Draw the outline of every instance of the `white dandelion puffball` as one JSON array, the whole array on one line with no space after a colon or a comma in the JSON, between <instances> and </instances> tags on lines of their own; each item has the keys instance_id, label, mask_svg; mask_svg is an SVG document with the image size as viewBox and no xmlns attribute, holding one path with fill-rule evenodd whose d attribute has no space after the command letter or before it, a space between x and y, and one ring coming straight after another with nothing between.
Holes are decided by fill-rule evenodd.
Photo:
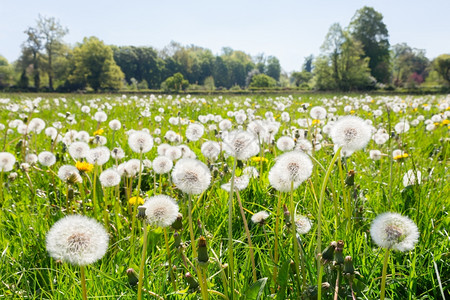
<instances>
[{"instance_id":1,"label":"white dandelion puffball","mask_svg":"<svg viewBox=\"0 0 450 300\"><path fill-rule=\"evenodd\" d=\"M103 122L107 120L107 116L105 112L101 111L99 111L94 114L94 119L98 122Z\"/></svg>"},{"instance_id":2,"label":"white dandelion puffball","mask_svg":"<svg viewBox=\"0 0 450 300\"><path fill-rule=\"evenodd\" d=\"M250 178L257 178L259 177L259 173L257 169L255 167L251 166L248 166L244 168L242 172L243 175L247 175Z\"/></svg>"},{"instance_id":3,"label":"white dandelion puffball","mask_svg":"<svg viewBox=\"0 0 450 300\"><path fill-rule=\"evenodd\" d=\"M224 131L228 131L232 126L232 122L228 119L223 119L219 124L219 128Z\"/></svg>"},{"instance_id":4,"label":"white dandelion puffball","mask_svg":"<svg viewBox=\"0 0 450 300\"><path fill-rule=\"evenodd\" d=\"M268 178L271 185L273 187L277 190L283 192L289 192L291 188L296 189L301 183L309 178L312 174L313 166L311 159L304 153L299 151L291 151L283 154L277 158L276 162L269 172Z\"/></svg>"},{"instance_id":5,"label":"white dandelion puffball","mask_svg":"<svg viewBox=\"0 0 450 300\"><path fill-rule=\"evenodd\" d=\"M45 123L42 119L38 118L34 118L29 122L28 126L28 130L32 132L34 132L38 134L44 129L46 124Z\"/></svg>"},{"instance_id":6,"label":"white dandelion puffball","mask_svg":"<svg viewBox=\"0 0 450 300\"><path fill-rule=\"evenodd\" d=\"M166 195L157 195L149 198L141 207L145 207L145 215L148 223L155 226L163 227L167 227L173 224L173 222L177 219L179 211L176 201L172 198Z\"/></svg>"},{"instance_id":7,"label":"white dandelion puffball","mask_svg":"<svg viewBox=\"0 0 450 300\"><path fill-rule=\"evenodd\" d=\"M206 165L200 161L195 159L187 158L183 158L176 163L174 168L172 172L172 178L175 185L183 192L189 194L196 195L201 193L206 190L209 186L211 181L211 176L210 171Z\"/></svg>"},{"instance_id":8,"label":"white dandelion puffball","mask_svg":"<svg viewBox=\"0 0 450 300\"><path fill-rule=\"evenodd\" d=\"M394 249L402 252L412 250L417 242L419 237L419 232L415 223L409 218L396 213L387 212L380 215L375 218L371 225L370 232L372 238L379 247L390 249Z\"/></svg>"},{"instance_id":9,"label":"white dandelion puffball","mask_svg":"<svg viewBox=\"0 0 450 300\"><path fill-rule=\"evenodd\" d=\"M56 222L51 228L47 234L46 239L46 247L51 257L76 265L84 266L95 262L103 257L107 250L109 241L108 235L104 227L94 219L79 215L69 215Z\"/></svg>"},{"instance_id":10,"label":"white dandelion puffball","mask_svg":"<svg viewBox=\"0 0 450 300\"><path fill-rule=\"evenodd\" d=\"M311 118L318 120L322 120L326 118L327 114L327 113L326 109L320 106L316 106L312 108L311 107L310 114Z\"/></svg>"},{"instance_id":11,"label":"white dandelion puffball","mask_svg":"<svg viewBox=\"0 0 450 300\"><path fill-rule=\"evenodd\" d=\"M135 131L130 135L128 139L128 143L133 152L140 153L145 153L151 150L153 146L153 139L149 133L142 131Z\"/></svg>"},{"instance_id":12,"label":"white dandelion puffball","mask_svg":"<svg viewBox=\"0 0 450 300\"><path fill-rule=\"evenodd\" d=\"M164 155L173 161L177 160L177 159L181 158L182 154L183 154L181 149L179 147L173 146L171 146L167 148Z\"/></svg>"},{"instance_id":13,"label":"white dandelion puffball","mask_svg":"<svg viewBox=\"0 0 450 300\"><path fill-rule=\"evenodd\" d=\"M305 234L309 232L312 226L311 221L308 217L302 215L299 215L295 216L295 221L296 229L297 233L301 235Z\"/></svg>"},{"instance_id":14,"label":"white dandelion puffball","mask_svg":"<svg viewBox=\"0 0 450 300\"><path fill-rule=\"evenodd\" d=\"M259 148L258 141L254 134L247 131L237 130L230 132L223 137L223 148L229 156L234 156L238 160L246 160L255 155L259 153Z\"/></svg>"},{"instance_id":15,"label":"white dandelion puffball","mask_svg":"<svg viewBox=\"0 0 450 300\"><path fill-rule=\"evenodd\" d=\"M165 174L170 172L173 166L173 161L169 158L165 156L158 156L153 160L152 165L153 169L156 174Z\"/></svg>"},{"instance_id":16,"label":"white dandelion puffball","mask_svg":"<svg viewBox=\"0 0 450 300\"><path fill-rule=\"evenodd\" d=\"M12 170L14 165L16 161L16 159L14 155L8 152L0 152L0 172L8 172Z\"/></svg>"},{"instance_id":17,"label":"white dandelion puffball","mask_svg":"<svg viewBox=\"0 0 450 300\"><path fill-rule=\"evenodd\" d=\"M295 143L294 139L288 136L283 136L278 139L276 144L278 149L281 151L285 152L286 151L290 151L294 148L295 144Z\"/></svg>"},{"instance_id":18,"label":"white dandelion puffball","mask_svg":"<svg viewBox=\"0 0 450 300\"><path fill-rule=\"evenodd\" d=\"M421 171L415 171L411 169L407 171L403 177L403 183L404 187L406 187L412 185L420 184L421 182Z\"/></svg>"},{"instance_id":19,"label":"white dandelion puffball","mask_svg":"<svg viewBox=\"0 0 450 300\"><path fill-rule=\"evenodd\" d=\"M408 121L404 120L396 124L394 128L398 135L399 134L404 133L408 131L410 129L410 125L409 125Z\"/></svg>"},{"instance_id":20,"label":"white dandelion puffball","mask_svg":"<svg viewBox=\"0 0 450 300\"><path fill-rule=\"evenodd\" d=\"M122 126L120 121L116 119L109 122L109 127L114 131L115 131L119 130Z\"/></svg>"},{"instance_id":21,"label":"white dandelion puffball","mask_svg":"<svg viewBox=\"0 0 450 300\"><path fill-rule=\"evenodd\" d=\"M56 162L56 158L54 154L48 151L42 151L38 156L38 160L43 166L47 166L47 167L51 166Z\"/></svg>"},{"instance_id":22,"label":"white dandelion puffball","mask_svg":"<svg viewBox=\"0 0 450 300\"><path fill-rule=\"evenodd\" d=\"M349 151L355 151L359 150L363 148L367 145L371 138L372 134L371 130L371 126L367 124L364 120L358 117L354 116L345 116L338 120L334 125L331 130L330 135L333 142L337 146Z\"/></svg>"},{"instance_id":23,"label":"white dandelion puffball","mask_svg":"<svg viewBox=\"0 0 450 300\"><path fill-rule=\"evenodd\" d=\"M69 165L64 165L60 167L58 171L58 176L62 181L66 182L69 180L73 182L82 182L82 179L79 173L79 171L75 166Z\"/></svg>"},{"instance_id":24,"label":"white dandelion puffball","mask_svg":"<svg viewBox=\"0 0 450 300\"><path fill-rule=\"evenodd\" d=\"M305 153L310 154L312 153L313 147L312 143L308 140L303 138L297 140L296 144L294 149Z\"/></svg>"},{"instance_id":25,"label":"white dandelion puffball","mask_svg":"<svg viewBox=\"0 0 450 300\"><path fill-rule=\"evenodd\" d=\"M240 191L244 189L248 186L250 177L249 176L244 174L244 175L238 177L237 175L234 179L234 189ZM226 191L229 192L231 191L231 179L230 182L226 183L221 185L221 188Z\"/></svg>"},{"instance_id":26,"label":"white dandelion puffball","mask_svg":"<svg viewBox=\"0 0 450 300\"><path fill-rule=\"evenodd\" d=\"M251 217L251 221L256 224L260 224L260 225L264 224L266 220L269 216L269 213L265 211L261 211L256 213Z\"/></svg>"},{"instance_id":27,"label":"white dandelion puffball","mask_svg":"<svg viewBox=\"0 0 450 300\"><path fill-rule=\"evenodd\" d=\"M121 176L120 175L116 170L112 169L107 169L100 174L99 179L101 183L102 186L107 187L111 187L119 185L121 180Z\"/></svg>"},{"instance_id":28,"label":"white dandelion puffball","mask_svg":"<svg viewBox=\"0 0 450 300\"><path fill-rule=\"evenodd\" d=\"M111 151L111 157L114 159L119 160L124 158L125 157L125 153L123 149L118 147L117 147L112 150Z\"/></svg>"},{"instance_id":29,"label":"white dandelion puffball","mask_svg":"<svg viewBox=\"0 0 450 300\"><path fill-rule=\"evenodd\" d=\"M86 160L91 164L98 165L102 165L106 163L109 160L110 156L110 152L108 148L104 146L99 147L95 148L89 150L86 156Z\"/></svg>"},{"instance_id":30,"label":"white dandelion puffball","mask_svg":"<svg viewBox=\"0 0 450 300\"><path fill-rule=\"evenodd\" d=\"M370 150L369 153L370 158L373 160L380 160L382 157L382 152L379 150Z\"/></svg>"},{"instance_id":31,"label":"white dandelion puffball","mask_svg":"<svg viewBox=\"0 0 450 300\"><path fill-rule=\"evenodd\" d=\"M208 159L213 161L217 160L221 150L220 144L218 142L212 141L207 141L203 143L201 147L201 153Z\"/></svg>"},{"instance_id":32,"label":"white dandelion puffball","mask_svg":"<svg viewBox=\"0 0 450 300\"><path fill-rule=\"evenodd\" d=\"M187 127L185 135L188 140L191 141L196 141L200 139L203 136L204 132L204 126L200 124L196 123L192 123Z\"/></svg>"},{"instance_id":33,"label":"white dandelion puffball","mask_svg":"<svg viewBox=\"0 0 450 300\"><path fill-rule=\"evenodd\" d=\"M69 154L75 159L85 158L90 148L88 144L84 142L78 141L71 143L70 146L68 148Z\"/></svg>"},{"instance_id":34,"label":"white dandelion puffball","mask_svg":"<svg viewBox=\"0 0 450 300\"><path fill-rule=\"evenodd\" d=\"M38 160L38 156L36 154L30 153L25 156L25 162L31 165L35 164Z\"/></svg>"}]
</instances>

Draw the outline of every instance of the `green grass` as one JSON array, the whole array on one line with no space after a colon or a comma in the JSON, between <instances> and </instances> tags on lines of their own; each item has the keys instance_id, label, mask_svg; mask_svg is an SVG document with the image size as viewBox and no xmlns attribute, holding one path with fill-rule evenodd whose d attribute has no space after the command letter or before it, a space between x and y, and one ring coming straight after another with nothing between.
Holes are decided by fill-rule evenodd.
<instances>
[{"instance_id":1,"label":"green grass","mask_svg":"<svg viewBox=\"0 0 450 300\"><path fill-rule=\"evenodd\" d=\"M387 275L386 296L392 299L442 299L440 284L446 297L450 297L450 247L448 207L450 203L448 126L439 124L434 131L426 131L424 121L381 146L371 141L366 148L341 161L342 175L338 164L334 165L325 192L322 216L322 250L332 241L343 240L345 244L343 254L352 257L354 266L359 274L354 277L352 287L358 299L379 299L384 250L377 247L371 239L369 231L372 220L380 213L391 211L406 215L416 223L420 232L420 239L413 251L402 253L391 251ZM23 161L21 145L16 144L25 137L15 129L5 137L5 129L0 132L2 151L13 153L18 160L12 172L18 172L15 180L7 179L11 172L2 174L5 199L0 205L0 296L9 299L81 299L80 268L49 258L45 244L46 233L55 222L66 215L66 185L38 164L27 174L18 167ZM148 128L153 136L162 138L169 128L183 135L187 125L171 126L167 119L178 116L192 120L209 113L227 118L226 111L251 108L256 109L255 115L264 117L265 111L272 111L281 125L276 138L292 126L299 127L293 120L310 116L296 111L301 104L324 105L324 99L338 109L335 115L345 115L343 107L366 96L349 97L317 94L291 98L274 96L219 96L166 97L133 96L59 95L59 105L47 94L37 106L38 113L23 111L26 104L40 95L24 95L2 94L0 98L9 98L10 102L0 104L0 122L6 126L13 119L29 120L38 116L50 127L55 120L63 122L62 135L69 129L88 131L92 135L98 124L90 118L97 110L91 107L91 114L83 114L79 108L95 98L97 106L107 103L113 105L111 110L106 110L109 119L102 125L109 149L120 145L127 153L126 160L140 157L127 146L126 130ZM253 242L258 279L268 278L253 285L247 240L236 199L233 208L233 240L236 299L256 299L259 291L262 299L273 297L279 299L308 299L307 294L313 299L318 273L316 260L318 203L326 170L334 154L333 147L325 145L313 154L315 162L312 177L293 192L298 213L308 216L314 222L311 231L301 237L301 247L304 252L307 289L299 288L290 263L293 257L291 234L281 218L283 229L280 238L280 257L278 266L273 263L274 232L276 209L279 193L270 187L267 175L280 151L273 145L265 145L267 159L259 178L250 180L249 186L240 193ZM211 300L232 296L227 280L229 268L222 268L228 261L228 193L219 187L230 180L233 158L223 157L213 165L213 178L210 188L194 199L193 213L195 237L206 236L210 259L207 269L207 279ZM113 208L109 209L110 246L104 258L86 268L88 297L103 299L136 299L136 288L128 284L126 270L131 267L138 271L142 246L142 223L137 226L135 243L131 244L131 221L122 181L121 198L117 200L121 211L117 219ZM183 256L194 263L187 222L187 196L177 189L165 174L162 178L162 192L177 199L184 218L181 234L184 248L173 248L173 230L169 228L169 240L176 278L177 290L172 289L162 228L150 228L144 278L144 295L149 298L194 299L200 297L199 289L190 289L184 275L189 272L196 278L197 274L189 264L184 263ZM372 120L375 127L392 128L402 118L415 118L422 114L426 119L445 112L437 106L449 100L443 96L401 96L407 105L402 113L391 113L389 123L384 103L397 101L394 96L374 96L374 101L365 103L373 110L380 108L385 112L378 118L359 108L353 114ZM92 192L83 198L84 193L93 189L85 176L82 184L74 189L78 213L82 214L81 200L87 205L86 215L103 223L104 197L102 189L98 189L99 214L92 209ZM42 132L28 135L28 152L37 154L50 148L51 140ZM331 285L323 294L323 299L333 299L337 270L329 264L324 267L323 281ZM422 183L406 189L402 185L403 175L410 169L421 170ZM75 164L61 141L54 150L59 160L51 169L56 172L62 164ZM142 178L141 191L148 196L155 194L153 171L146 169ZM268 243L262 227L250 222L251 214L264 209L271 214L265 227ZM292 122L281 122L275 102L287 103ZM339 299L350 297L350 281L341 275ZM112 145L112 132L106 123L117 118L127 128L116 131ZM207 163L200 151L202 141L185 142L197 155L197 159ZM409 157L400 161L392 161L391 151L398 148L407 152ZM372 161L367 152L377 148L387 155L379 161ZM350 187L343 184L348 170L355 170L355 185ZM59 114L74 113L77 123L69 126ZM351 221L345 218L344 199L350 199ZM238 162L237 175L247 164L259 168L259 162ZM139 116L146 104L153 115L149 118ZM207 130L202 139L215 140L215 132ZM155 147L143 157L153 160L157 155ZM289 193L282 193L282 203L289 207ZM12 103L18 103L18 111L9 111L6 107ZM278 270L277 284L272 280L275 266ZM160 125L154 121L156 115L164 116ZM416 112L409 104L413 102L420 103ZM324 134L324 144L332 144L328 135ZM102 169L114 166L111 159ZM133 178L133 196L138 179ZM429 104L432 110L426 111L422 104ZM161 135L153 134L156 128L161 128ZM248 107L244 103L248 97L252 99ZM165 109L164 114L157 111L161 106ZM337 218L334 202L338 203ZM86 174L92 179L93 171Z\"/></svg>"}]
</instances>

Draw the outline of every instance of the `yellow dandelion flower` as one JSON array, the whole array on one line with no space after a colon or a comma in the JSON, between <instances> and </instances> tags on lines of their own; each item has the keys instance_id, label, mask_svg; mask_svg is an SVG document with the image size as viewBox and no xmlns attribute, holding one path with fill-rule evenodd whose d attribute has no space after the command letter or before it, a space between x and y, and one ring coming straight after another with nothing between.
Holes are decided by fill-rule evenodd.
<instances>
[{"instance_id":1,"label":"yellow dandelion flower","mask_svg":"<svg viewBox=\"0 0 450 300\"><path fill-rule=\"evenodd\" d=\"M312 125L315 125L320 124L320 120L319 119L315 119L312 121Z\"/></svg>"},{"instance_id":2,"label":"yellow dandelion flower","mask_svg":"<svg viewBox=\"0 0 450 300\"><path fill-rule=\"evenodd\" d=\"M100 128L101 129L99 129L94 132L93 133L94 137L96 135L100 135L104 133L104 130Z\"/></svg>"},{"instance_id":3,"label":"yellow dandelion flower","mask_svg":"<svg viewBox=\"0 0 450 300\"><path fill-rule=\"evenodd\" d=\"M130 197L128 201L130 205L135 205L136 203L136 197ZM144 199L140 197L137 197L138 201L139 206L140 205L144 204Z\"/></svg>"},{"instance_id":4,"label":"yellow dandelion flower","mask_svg":"<svg viewBox=\"0 0 450 300\"><path fill-rule=\"evenodd\" d=\"M254 162L262 162L260 161L264 162L268 162L268 161L265 157L261 157L257 156L256 157L252 157L251 160Z\"/></svg>"},{"instance_id":5,"label":"yellow dandelion flower","mask_svg":"<svg viewBox=\"0 0 450 300\"><path fill-rule=\"evenodd\" d=\"M355 110L351 110L350 113L350 114L354 114L355 112Z\"/></svg>"},{"instance_id":6,"label":"yellow dandelion flower","mask_svg":"<svg viewBox=\"0 0 450 300\"><path fill-rule=\"evenodd\" d=\"M442 125L446 125L450 124L450 120L446 119L442 121Z\"/></svg>"},{"instance_id":7,"label":"yellow dandelion flower","mask_svg":"<svg viewBox=\"0 0 450 300\"><path fill-rule=\"evenodd\" d=\"M94 165L87 162L83 162L77 161L75 167L81 172L91 172L94 167Z\"/></svg>"},{"instance_id":8,"label":"yellow dandelion flower","mask_svg":"<svg viewBox=\"0 0 450 300\"><path fill-rule=\"evenodd\" d=\"M419 111L418 110L417 106L416 109L415 107L413 111L415 112Z\"/></svg>"}]
</instances>

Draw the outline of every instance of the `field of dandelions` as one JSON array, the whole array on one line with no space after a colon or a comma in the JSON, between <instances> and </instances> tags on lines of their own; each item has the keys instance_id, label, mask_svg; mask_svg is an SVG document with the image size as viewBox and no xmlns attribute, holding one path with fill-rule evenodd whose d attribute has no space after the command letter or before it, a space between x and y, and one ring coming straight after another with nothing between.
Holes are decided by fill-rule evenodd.
<instances>
[{"instance_id":1,"label":"field of dandelions","mask_svg":"<svg viewBox=\"0 0 450 300\"><path fill-rule=\"evenodd\" d=\"M13 299L430 299L450 299L450 246L448 209L450 205L449 155L450 95L401 96L337 95L268 96L112 95L2 95L0 103L0 298Z\"/></svg>"}]
</instances>

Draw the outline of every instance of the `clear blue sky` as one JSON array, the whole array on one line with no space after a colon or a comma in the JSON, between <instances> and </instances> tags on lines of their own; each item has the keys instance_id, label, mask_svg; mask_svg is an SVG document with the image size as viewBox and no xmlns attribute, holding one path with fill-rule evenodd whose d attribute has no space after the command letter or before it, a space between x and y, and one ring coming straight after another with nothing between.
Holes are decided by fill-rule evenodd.
<instances>
[{"instance_id":1,"label":"clear blue sky","mask_svg":"<svg viewBox=\"0 0 450 300\"><path fill-rule=\"evenodd\" d=\"M193 44L210 49L216 54L220 54L222 47L230 47L236 50L242 50L252 55L262 54L277 56L283 69L288 72L300 69L305 57L311 54L318 55L325 36L331 24L338 21L345 28L357 10L365 5L373 7L383 14L385 23L389 31L391 45L404 42L415 48L425 49L427 56L431 59L442 53L450 53L450 0L428 0L424 1L408 0L353 1L349 0L238 0L217 1L211 0L162 0L158 1L148 0L107 1L85 0L68 1L60 0L0 0L0 54L12 62L20 56L21 45L26 38L24 31L28 26L35 26L38 15L54 17L69 29L69 34L64 38L65 42L74 45L86 36L96 36L108 44L121 45L150 46L160 50L173 40L184 45Z\"/></svg>"}]
</instances>

